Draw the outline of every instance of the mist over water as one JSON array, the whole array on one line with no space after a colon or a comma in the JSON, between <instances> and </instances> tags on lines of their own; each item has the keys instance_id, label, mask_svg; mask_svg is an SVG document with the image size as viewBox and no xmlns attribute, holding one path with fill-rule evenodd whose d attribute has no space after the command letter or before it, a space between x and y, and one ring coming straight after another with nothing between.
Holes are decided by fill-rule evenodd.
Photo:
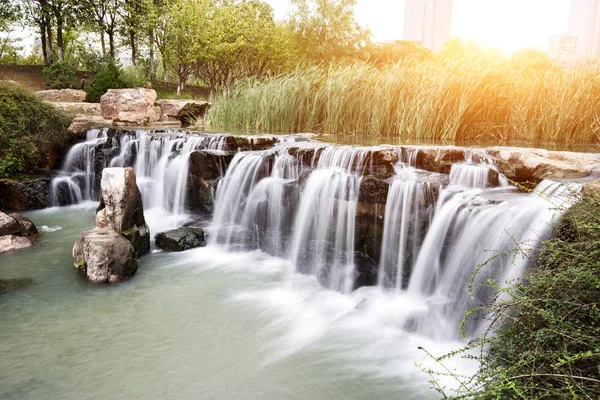
<instances>
[{"instance_id":1,"label":"mist over water","mask_svg":"<svg viewBox=\"0 0 600 400\"><path fill-rule=\"evenodd\" d=\"M498 172L490 159L475 163L470 157L454 165L447 177L415 169L416 148L403 155L389 176L379 260L365 266L355 248L362 179L376 168L373 148L321 145L309 160L290 156L289 146L297 146L296 139L282 140L269 150L238 152L216 186L214 218L206 228L210 246L175 254L155 250L139 260L140 270L133 279L114 286L93 286L77 276L70 252L81 231L94 227L96 174L102 167L132 165L137 175L152 235L187 223L193 216L186 211L185 196L189 154L196 149L224 150L225 136L149 135L144 130L110 139L104 131L92 130L84 143L73 148L53 184L55 203L75 202L80 204L25 213L44 232L33 248L0 256L0 279L31 277L35 282L26 289L0 294L0 398L15 399L59 398L354 399L419 399L436 397L422 368L439 368L418 346L438 356L465 346L458 327L465 310L490 300L492 292L482 284L489 278L502 282L520 278L529 261L500 256L477 276L472 298L467 288L474 269L493 255L523 241L531 248L549 234L559 206L567 204L572 187L544 180L533 194L518 193ZM454 358L446 365L462 374L472 374L478 366L471 360ZM466 325L469 338L476 337L486 326L484 321ZM357 284L366 270L375 275L371 287ZM457 384L450 379L440 382L450 387Z\"/></svg>"}]
</instances>

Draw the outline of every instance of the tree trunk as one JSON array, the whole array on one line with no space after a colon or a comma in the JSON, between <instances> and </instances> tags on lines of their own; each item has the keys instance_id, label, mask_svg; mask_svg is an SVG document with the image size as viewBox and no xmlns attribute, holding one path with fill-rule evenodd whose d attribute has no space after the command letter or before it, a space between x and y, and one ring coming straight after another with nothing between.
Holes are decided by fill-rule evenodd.
<instances>
[{"instance_id":1,"label":"tree trunk","mask_svg":"<svg viewBox=\"0 0 600 400\"><path fill-rule=\"evenodd\" d=\"M62 18L57 18L57 41L58 61L60 62L64 62L64 58L63 39L63 23Z\"/></svg>"},{"instance_id":2,"label":"tree trunk","mask_svg":"<svg viewBox=\"0 0 600 400\"><path fill-rule=\"evenodd\" d=\"M136 66L137 50L136 48L135 31L131 30L130 29L129 33L131 49L131 62L133 66Z\"/></svg>"},{"instance_id":3,"label":"tree trunk","mask_svg":"<svg viewBox=\"0 0 600 400\"><path fill-rule=\"evenodd\" d=\"M154 51L154 30L150 28L149 35L149 60L150 76L150 80L152 81L156 80L156 63Z\"/></svg>"},{"instance_id":4,"label":"tree trunk","mask_svg":"<svg viewBox=\"0 0 600 400\"><path fill-rule=\"evenodd\" d=\"M109 41L109 51L111 60L115 61L115 40L114 35L115 37L114 29L110 30L112 31L106 32L108 33Z\"/></svg>"},{"instance_id":5,"label":"tree trunk","mask_svg":"<svg viewBox=\"0 0 600 400\"><path fill-rule=\"evenodd\" d=\"M104 31L101 31L100 33L101 39L102 58L106 58L106 49L105 36Z\"/></svg>"},{"instance_id":6,"label":"tree trunk","mask_svg":"<svg viewBox=\"0 0 600 400\"><path fill-rule=\"evenodd\" d=\"M50 64L54 63L54 59L53 38L53 33L49 21L46 26L47 35L47 42L48 60L49 64Z\"/></svg>"},{"instance_id":7,"label":"tree trunk","mask_svg":"<svg viewBox=\"0 0 600 400\"><path fill-rule=\"evenodd\" d=\"M162 61L162 69L163 67L162 76L162 81L166 83L168 81L167 66L166 60L164 54L161 55Z\"/></svg>"},{"instance_id":8,"label":"tree trunk","mask_svg":"<svg viewBox=\"0 0 600 400\"><path fill-rule=\"evenodd\" d=\"M41 45L44 62L45 65L49 65L48 51L47 49L46 28L44 24L40 24L40 29Z\"/></svg>"},{"instance_id":9,"label":"tree trunk","mask_svg":"<svg viewBox=\"0 0 600 400\"><path fill-rule=\"evenodd\" d=\"M179 71L179 82L177 88L177 96L179 97L181 94L184 88L185 81L187 77L183 71L183 70L180 66Z\"/></svg>"}]
</instances>

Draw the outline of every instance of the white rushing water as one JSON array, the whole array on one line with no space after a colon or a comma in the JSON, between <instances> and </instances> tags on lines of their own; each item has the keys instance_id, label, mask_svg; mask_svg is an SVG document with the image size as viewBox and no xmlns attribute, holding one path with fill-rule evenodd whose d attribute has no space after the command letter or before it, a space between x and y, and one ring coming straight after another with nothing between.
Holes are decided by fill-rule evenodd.
<instances>
[{"instance_id":1,"label":"white rushing water","mask_svg":"<svg viewBox=\"0 0 600 400\"><path fill-rule=\"evenodd\" d=\"M380 250L369 260L357 247L360 211L368 208L361 199L364 176L373 172L376 149L314 144L309 158L301 156L294 140L282 140L269 150L237 152L216 186L214 216L207 229L210 246L174 258L176 264L191 267L202 263L204 270L243 270L245 274L276 274L277 279L261 283L259 288L237 288L230 301L255 304L269 322L265 328L271 338L265 366L319 350L356 359L371 374L413 380L413 374L404 372L419 356L400 342L446 352L461 346L459 323L466 310L490 301L494 295L487 279L503 284L521 277L536 246L552 234L552 226L562 210L569 205L571 193L579 187L544 180L533 193L519 193L496 168L492 159L468 152L464 160L453 165L447 175L431 173L416 168L419 148L397 149L400 161L393 172L380 178L387 186L387 199L380 206L380 229ZM199 149L224 150L225 135L155 135L143 130L110 138L106 131L91 130L84 143L74 146L65 160L62 172L52 181L54 205L97 199L97 174L104 166L132 166L136 173L150 227L154 233L186 222L186 193L190 153ZM485 319L466 323L467 335L475 338L486 326ZM360 280L373 273L372 287L361 287ZM349 367L366 372L349 361ZM519 246L519 257L510 251ZM473 291L468 292L473 278Z\"/></svg>"}]
</instances>

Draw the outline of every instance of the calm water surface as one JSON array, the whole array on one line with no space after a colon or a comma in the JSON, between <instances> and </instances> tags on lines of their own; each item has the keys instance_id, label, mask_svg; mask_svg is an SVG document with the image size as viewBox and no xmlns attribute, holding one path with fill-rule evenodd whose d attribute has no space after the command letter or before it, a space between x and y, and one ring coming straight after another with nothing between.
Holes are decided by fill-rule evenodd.
<instances>
[{"instance_id":1,"label":"calm water surface","mask_svg":"<svg viewBox=\"0 0 600 400\"><path fill-rule=\"evenodd\" d=\"M429 389L428 377L415 364L423 361L425 355L416 348L422 346L439 355L461 345L457 343L440 344L408 334L395 324L395 316L407 312L406 304L415 302L370 288L346 296L320 288L313 277L295 276L291 284L288 262L256 252L231 254L213 246L176 254L155 251L139 261L140 269L134 278L118 285L94 286L78 276L72 262L71 250L81 231L93 227L94 204L57 208L25 213L44 231L34 247L11 254L0 255L0 279L33 277L34 283L25 289L0 294L0 399L380 399L422 399L436 396ZM179 222L151 210L146 213L153 233ZM459 359L455 365L461 372L473 369Z\"/></svg>"}]
</instances>

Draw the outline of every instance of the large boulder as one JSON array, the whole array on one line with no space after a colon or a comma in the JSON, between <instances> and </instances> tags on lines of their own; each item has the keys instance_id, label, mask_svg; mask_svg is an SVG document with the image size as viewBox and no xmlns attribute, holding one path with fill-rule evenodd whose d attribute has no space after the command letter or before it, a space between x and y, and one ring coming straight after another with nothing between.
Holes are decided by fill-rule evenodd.
<instances>
[{"instance_id":1,"label":"large boulder","mask_svg":"<svg viewBox=\"0 0 600 400\"><path fill-rule=\"evenodd\" d=\"M508 179L519 182L529 182L538 183L544 179L582 178L590 176L595 170L600 170L600 160L594 154L551 151L540 149L510 148L499 147L487 149L487 153L494 157L497 165L502 173L505 174Z\"/></svg>"},{"instance_id":2,"label":"large boulder","mask_svg":"<svg viewBox=\"0 0 600 400\"><path fill-rule=\"evenodd\" d=\"M80 237L73 249L74 264L77 270L84 275L92 282L97 283L113 282L122 280L131 277L136 273L138 266L135 257L135 252L131 243L120 234L112 229L94 228L94 229L82 232Z\"/></svg>"},{"instance_id":3,"label":"large boulder","mask_svg":"<svg viewBox=\"0 0 600 400\"><path fill-rule=\"evenodd\" d=\"M136 183L136 175L132 168L105 168L102 173L101 185L102 199L96 215L96 227L111 229L121 234L131 242L137 256L148 253L150 249L150 233L144 217L141 193Z\"/></svg>"},{"instance_id":4,"label":"large boulder","mask_svg":"<svg viewBox=\"0 0 600 400\"><path fill-rule=\"evenodd\" d=\"M51 181L49 177L45 176L21 180L13 179L0 179L0 209L8 209L16 211L44 208L48 205Z\"/></svg>"},{"instance_id":5,"label":"large boulder","mask_svg":"<svg viewBox=\"0 0 600 400\"><path fill-rule=\"evenodd\" d=\"M110 89L101 97L100 101L101 113L104 118L112 120L116 123L144 125L156 121L160 118L160 114L155 108L155 103L157 96L155 91L151 89L136 88L138 89Z\"/></svg>"},{"instance_id":6,"label":"large boulder","mask_svg":"<svg viewBox=\"0 0 600 400\"><path fill-rule=\"evenodd\" d=\"M0 253L3 253L20 249L29 247L34 244L27 237L14 235L6 235L4 236L0 236Z\"/></svg>"},{"instance_id":7,"label":"large boulder","mask_svg":"<svg viewBox=\"0 0 600 400\"><path fill-rule=\"evenodd\" d=\"M203 118L207 111L210 107L211 103L203 101L187 100L180 100L171 99L167 100L160 100L157 102L160 107L160 117L161 121L180 121L183 126L190 126L196 119Z\"/></svg>"},{"instance_id":8,"label":"large boulder","mask_svg":"<svg viewBox=\"0 0 600 400\"><path fill-rule=\"evenodd\" d=\"M155 242L158 247L164 250L172 252L178 252L201 246L205 246L206 242L203 230L201 228L189 227L184 227L157 234L155 238Z\"/></svg>"},{"instance_id":9,"label":"large boulder","mask_svg":"<svg viewBox=\"0 0 600 400\"><path fill-rule=\"evenodd\" d=\"M86 97L86 92L81 90L69 89L62 89L58 90L55 89L51 90L45 90L36 92L35 95L38 99L45 101L54 102L84 102Z\"/></svg>"}]
</instances>

